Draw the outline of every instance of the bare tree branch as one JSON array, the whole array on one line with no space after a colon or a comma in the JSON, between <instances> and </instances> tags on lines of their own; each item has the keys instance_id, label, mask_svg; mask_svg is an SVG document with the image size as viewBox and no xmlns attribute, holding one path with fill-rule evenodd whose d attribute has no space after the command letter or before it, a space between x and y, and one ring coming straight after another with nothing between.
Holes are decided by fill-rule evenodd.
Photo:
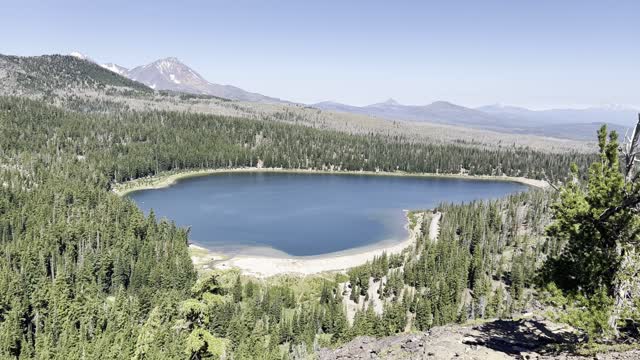
<instances>
[{"instance_id":1,"label":"bare tree branch","mask_svg":"<svg viewBox=\"0 0 640 360\"><path fill-rule=\"evenodd\" d=\"M631 181L632 171L636 162L638 142L640 135L640 112L638 115L638 120L630 138L625 138L625 143L623 149L623 154L625 161L625 181L627 182Z\"/></svg>"},{"instance_id":2,"label":"bare tree branch","mask_svg":"<svg viewBox=\"0 0 640 360\"><path fill-rule=\"evenodd\" d=\"M608 208L602 212L598 219L599 222L604 222L610 217L625 209L633 208L640 204L640 195L636 192L630 196L624 198L620 205L613 207Z\"/></svg>"},{"instance_id":3,"label":"bare tree branch","mask_svg":"<svg viewBox=\"0 0 640 360\"><path fill-rule=\"evenodd\" d=\"M549 177L545 174L544 179L549 186L554 190L557 192L561 191L560 190L559 187L557 187Z\"/></svg>"}]
</instances>

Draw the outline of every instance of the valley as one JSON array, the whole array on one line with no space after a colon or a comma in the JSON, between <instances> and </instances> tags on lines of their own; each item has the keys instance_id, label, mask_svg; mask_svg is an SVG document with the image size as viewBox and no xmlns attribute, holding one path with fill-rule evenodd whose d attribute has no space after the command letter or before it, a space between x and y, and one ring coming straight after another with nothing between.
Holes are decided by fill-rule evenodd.
<instances>
[{"instance_id":1,"label":"valley","mask_svg":"<svg viewBox=\"0 0 640 360\"><path fill-rule=\"evenodd\" d=\"M319 109L309 105L248 99L233 100L207 94L155 89L119 74L126 70L112 65L106 68L79 56L0 56L0 243L4 260L0 264L0 353L4 358L263 359L353 358L353 348L373 350L367 354L397 354L403 358L437 355L479 357L580 356L590 349L615 349L614 330L633 356L636 307L627 301L614 306L616 275L633 271L634 210L617 203L637 201L638 187L622 172L620 149L627 147L604 127L591 140L511 133L503 129L406 119L388 120L376 115ZM520 347L522 337L539 339L541 346ZM516 347L501 347L512 335L518 342ZM561 336L550 335L544 328L564 329ZM623 307L612 327L608 319ZM616 253L624 245L624 262Z\"/></svg>"}]
</instances>

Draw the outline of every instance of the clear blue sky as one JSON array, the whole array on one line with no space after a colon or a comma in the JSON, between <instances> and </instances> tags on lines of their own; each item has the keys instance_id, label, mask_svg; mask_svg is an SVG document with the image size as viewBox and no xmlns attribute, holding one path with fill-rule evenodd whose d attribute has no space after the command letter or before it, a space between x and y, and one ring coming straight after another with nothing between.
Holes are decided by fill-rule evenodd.
<instances>
[{"instance_id":1,"label":"clear blue sky","mask_svg":"<svg viewBox=\"0 0 640 360\"><path fill-rule=\"evenodd\" d=\"M262 0L190 1L66 1L0 0L0 53L26 55L80 51L101 62L114 62L130 68L162 57L175 56L215 83L231 84L268 95L308 103L331 100L360 105L381 101L391 97L406 104L424 104L436 100L447 100L471 107L497 102L538 108L608 104L640 105L640 1L539 0L535 1L347 1Z\"/></svg>"}]
</instances>

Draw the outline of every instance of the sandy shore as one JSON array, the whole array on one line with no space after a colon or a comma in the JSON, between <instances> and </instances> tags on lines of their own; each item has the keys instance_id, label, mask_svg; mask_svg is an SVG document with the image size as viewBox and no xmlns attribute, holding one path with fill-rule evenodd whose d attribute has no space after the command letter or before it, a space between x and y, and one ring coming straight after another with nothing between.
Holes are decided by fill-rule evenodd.
<instances>
[{"instance_id":1,"label":"sandy shore","mask_svg":"<svg viewBox=\"0 0 640 360\"><path fill-rule=\"evenodd\" d=\"M190 251L194 265L200 272L213 269L238 269L245 274L260 277L268 277L280 274L291 274L308 275L325 272L342 271L363 264L384 253L391 254L397 254L414 244L425 218L433 216L429 213L416 213L418 216L415 228L408 229L409 237L401 242L385 242L362 248L357 248L342 252L310 257L297 257L278 254L271 256L263 255L270 252L266 250L259 255L253 254L240 254L232 256L221 253L215 253L194 244L190 244ZM474 176L458 174L444 174L388 172L321 170L307 169L257 168L236 168L214 169L169 173L154 177L144 178L120 184L114 184L113 191L120 196L139 190L164 188L172 185L181 179L215 174L259 172L282 173L320 174L394 176L402 176L502 181L518 182L532 187L545 188L550 185L545 181L519 177L497 176ZM441 214L435 216L435 223L431 224L429 235L431 242L436 240L438 229L438 224Z\"/></svg>"},{"instance_id":2,"label":"sandy shore","mask_svg":"<svg viewBox=\"0 0 640 360\"><path fill-rule=\"evenodd\" d=\"M238 255L225 260L217 262L212 266L216 269L239 269L243 274L259 277L267 277L282 274L310 275L325 272L332 272L345 270L363 264L384 253L391 254L401 253L405 249L414 245L422 225L426 213L416 213L416 222L414 227L408 230L409 234L406 240L400 242L386 243L380 243L369 247L352 249L344 252L317 256L301 257L295 257L291 256L281 257Z\"/></svg>"},{"instance_id":3,"label":"sandy shore","mask_svg":"<svg viewBox=\"0 0 640 360\"><path fill-rule=\"evenodd\" d=\"M194 267L198 270L205 270L210 269L213 262L223 260L227 258L224 254L214 253L203 247L193 244L189 244L189 250Z\"/></svg>"},{"instance_id":4,"label":"sandy shore","mask_svg":"<svg viewBox=\"0 0 640 360\"><path fill-rule=\"evenodd\" d=\"M112 192L122 196L135 191L151 189L157 189L171 186L181 179L217 174L232 173L264 172L277 173L320 174L353 175L394 176L427 177L436 178L447 178L473 180L506 181L521 183L530 186L540 188L546 188L550 185L545 181L520 177L499 176L477 175L453 174L411 173L399 171L393 172L355 171L333 170L299 169L267 168L246 167L244 168L229 168L183 171L179 172L167 173L152 177L142 178L122 183L113 184Z\"/></svg>"}]
</instances>

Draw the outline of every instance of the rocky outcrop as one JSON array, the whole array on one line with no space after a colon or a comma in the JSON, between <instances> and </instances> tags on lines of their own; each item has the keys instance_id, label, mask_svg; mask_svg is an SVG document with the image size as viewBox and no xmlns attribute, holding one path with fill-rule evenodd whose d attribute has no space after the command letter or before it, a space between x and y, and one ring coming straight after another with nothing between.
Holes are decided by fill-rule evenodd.
<instances>
[{"instance_id":1,"label":"rocky outcrop","mask_svg":"<svg viewBox=\"0 0 640 360\"><path fill-rule=\"evenodd\" d=\"M431 359L435 360L454 359L477 360L528 359L594 359L594 357L584 357L572 354L571 350L582 340L575 330L564 325L552 323L541 319L531 319L529 320L498 320L475 326L462 326L454 325L434 328L427 332L412 334L405 334L377 339L370 337L359 337L336 349L323 349L318 352L318 358L322 360L355 359ZM612 359L640 359L640 351L635 350L626 352L599 354L595 358L605 360Z\"/></svg>"}]
</instances>

